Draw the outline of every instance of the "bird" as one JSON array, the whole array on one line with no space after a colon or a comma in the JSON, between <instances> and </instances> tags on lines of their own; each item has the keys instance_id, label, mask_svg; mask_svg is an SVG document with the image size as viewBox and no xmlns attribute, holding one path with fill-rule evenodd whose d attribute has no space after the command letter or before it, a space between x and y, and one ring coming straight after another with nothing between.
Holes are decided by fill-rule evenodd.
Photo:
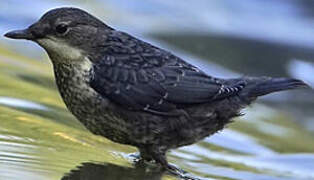
<instances>
[{"instance_id":1,"label":"bird","mask_svg":"<svg viewBox=\"0 0 314 180\"><path fill-rule=\"evenodd\" d=\"M82 9L71 7L62 7L48 11L36 22L25 29L11 31L3 35L8 38L30 40L40 45L47 53L53 65L55 80L60 94L68 110L92 133L109 139L114 142L134 146L138 148L142 161L154 161L164 169L171 171L176 169L167 161L166 154L169 150L193 144L221 130L236 117L242 115L241 110L252 103L260 96L279 91L311 87L301 80L281 77L275 78L265 76L259 77L245 76L227 79L210 76L197 67L170 52L139 39L125 32L117 30Z\"/></svg>"}]
</instances>

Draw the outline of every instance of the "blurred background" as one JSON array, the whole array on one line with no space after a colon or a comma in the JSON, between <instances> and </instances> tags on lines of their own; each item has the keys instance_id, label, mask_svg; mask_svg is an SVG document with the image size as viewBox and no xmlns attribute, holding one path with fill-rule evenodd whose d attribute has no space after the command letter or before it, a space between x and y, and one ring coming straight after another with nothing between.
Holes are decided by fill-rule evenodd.
<instances>
[{"instance_id":1,"label":"blurred background","mask_svg":"<svg viewBox=\"0 0 314 180\"><path fill-rule=\"evenodd\" d=\"M245 75L258 76L292 77L302 79L314 88L314 0L205 0L183 1L148 0L144 1L134 0L34 0L30 1L16 0L1 0L0 5L0 175L0 180L15 179L100 179L179 179L170 175L133 166L129 153L136 152L135 148L112 143L104 138L94 136L85 130L66 109L56 89L51 64L43 49L31 42L5 39L2 35L9 30L24 28L34 22L44 13L56 7L71 6L82 8L101 19L112 27L126 32L168 50L199 67L211 75L219 77L237 77ZM203 179L250 180L305 180L314 179L314 92L309 90L299 90L274 94L263 97L256 103L243 111L246 115L237 119L226 129L194 145L171 151L168 156L169 161L189 172L192 177Z\"/></svg>"}]
</instances>

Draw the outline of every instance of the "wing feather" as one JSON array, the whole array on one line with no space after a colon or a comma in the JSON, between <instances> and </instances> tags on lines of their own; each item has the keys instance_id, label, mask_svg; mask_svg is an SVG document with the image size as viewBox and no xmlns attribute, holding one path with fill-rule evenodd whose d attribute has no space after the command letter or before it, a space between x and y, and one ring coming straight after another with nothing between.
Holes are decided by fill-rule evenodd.
<instances>
[{"instance_id":1,"label":"wing feather","mask_svg":"<svg viewBox=\"0 0 314 180\"><path fill-rule=\"evenodd\" d=\"M111 46L104 51L105 56L101 59L95 60L93 71L93 77L90 82L92 88L103 96L120 105L132 110L139 110L162 114L169 115L179 106L210 102L220 98L225 98L238 92L244 87L242 84L229 85L225 85L217 79L207 75L197 68L185 62L179 58L165 51L123 33L118 36L128 36L123 38L124 43L129 39L131 47L124 48L120 41L117 41L118 45L111 42Z\"/></svg>"}]
</instances>

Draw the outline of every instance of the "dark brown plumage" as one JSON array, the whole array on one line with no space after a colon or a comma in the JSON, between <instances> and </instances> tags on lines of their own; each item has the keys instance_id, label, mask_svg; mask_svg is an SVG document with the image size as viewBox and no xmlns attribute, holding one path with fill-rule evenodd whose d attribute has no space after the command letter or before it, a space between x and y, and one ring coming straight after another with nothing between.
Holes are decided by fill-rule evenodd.
<instances>
[{"instance_id":1,"label":"dark brown plumage","mask_svg":"<svg viewBox=\"0 0 314 180\"><path fill-rule=\"evenodd\" d=\"M53 63L56 81L61 95L69 110L93 133L110 139L115 142L136 146L140 151L142 158L146 160L154 160L166 168L172 168L166 161L166 152L170 149L194 143L222 129L234 117L240 115L240 110L249 104L259 96L282 90L309 87L300 80L286 78L254 77L246 77L231 79L220 79L209 76L196 67L188 63L171 53L140 40L126 33L115 30L91 15L79 9L73 8L60 8L49 11L37 22L25 30L19 31L13 31L6 34L7 37L19 39L28 39L36 42L46 50Z\"/></svg>"}]
</instances>

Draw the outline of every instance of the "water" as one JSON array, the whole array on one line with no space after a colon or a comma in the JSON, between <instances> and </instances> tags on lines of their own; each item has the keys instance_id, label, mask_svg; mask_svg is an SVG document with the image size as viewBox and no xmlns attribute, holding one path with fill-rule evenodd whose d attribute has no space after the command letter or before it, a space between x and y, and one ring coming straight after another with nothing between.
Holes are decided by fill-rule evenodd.
<instances>
[{"instance_id":1,"label":"water","mask_svg":"<svg viewBox=\"0 0 314 180\"><path fill-rule=\"evenodd\" d=\"M229 77L240 76L244 74L257 75L287 76L300 78L313 85L314 58L313 49L313 6L310 0L295 1L289 0L264 1L252 0L242 0L236 3L230 0L210 1L200 0L191 2L154 0L140 1L113 0L103 1L98 0L90 1L75 1L74 5L86 9L115 27L124 30L172 51L201 68L208 73L220 77ZM51 66L43 50L33 43L8 40L0 37L0 180L16 180L93 179L100 179L169 180L179 178L160 171L154 164L147 164L147 167L134 166L133 159L129 154L137 151L134 147L116 144L104 138L92 135L67 111L55 87ZM237 119L225 130L205 139L197 144L171 151L167 156L170 162L189 172L188 176L201 179L251 180L305 180L314 179L314 114L312 110L314 106L313 91L294 91L267 96L244 111L246 115ZM23 28L40 17L47 9L73 3L69 1L34 1L30 2L14 0L0 1L0 34L12 29Z\"/></svg>"}]
</instances>

